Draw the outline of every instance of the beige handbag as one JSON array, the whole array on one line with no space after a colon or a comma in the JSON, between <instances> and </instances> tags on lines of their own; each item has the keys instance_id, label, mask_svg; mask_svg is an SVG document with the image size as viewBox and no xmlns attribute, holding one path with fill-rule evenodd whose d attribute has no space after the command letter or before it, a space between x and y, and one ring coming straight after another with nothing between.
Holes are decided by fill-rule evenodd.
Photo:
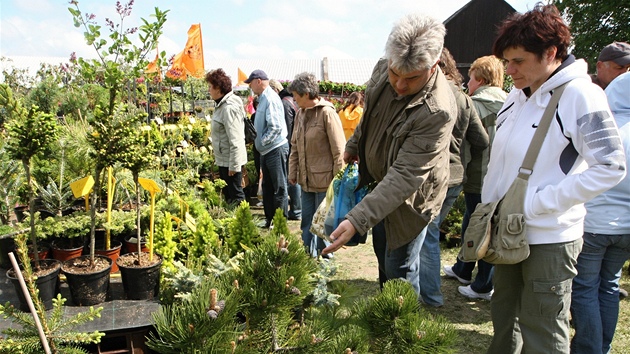
<instances>
[{"instance_id":1,"label":"beige handbag","mask_svg":"<svg viewBox=\"0 0 630 354\"><path fill-rule=\"evenodd\" d=\"M505 195L498 201L490 203L479 203L472 214L467 228L464 235L464 241L459 255L460 259L466 262L473 262L480 259L493 264L516 264L528 258L530 252L526 232L526 226L524 216L524 199L527 188L529 177L533 171L533 167L554 115L559 100L566 85L566 83L555 89L550 101L546 108L526 154L518 175L509 188Z\"/></svg>"}]
</instances>

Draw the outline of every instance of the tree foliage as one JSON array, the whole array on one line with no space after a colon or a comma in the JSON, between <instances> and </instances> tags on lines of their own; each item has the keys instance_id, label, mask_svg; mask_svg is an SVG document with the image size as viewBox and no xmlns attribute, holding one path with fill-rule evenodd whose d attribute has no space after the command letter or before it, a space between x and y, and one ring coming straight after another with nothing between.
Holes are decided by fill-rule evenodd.
<instances>
[{"instance_id":1,"label":"tree foliage","mask_svg":"<svg viewBox=\"0 0 630 354\"><path fill-rule=\"evenodd\" d=\"M98 24L94 14L84 13L80 10L78 1L72 0L68 9L72 16L75 27L85 29L84 36L87 44L93 47L98 55L98 59L87 60L82 58L78 58L81 75L89 82L100 82L110 91L109 104L106 111L110 114L113 112L116 101L126 84L135 79L141 77L148 62L147 55L157 47L159 37L163 32L163 27L169 10L161 11L156 7L153 16L156 20L152 23L141 17L143 24L138 28L128 28L124 26L125 19L131 15L133 0L123 4L119 1L116 5L116 11L119 16L118 24L106 18L106 26L109 36L103 36L101 32L102 26ZM135 45L131 37L138 32L139 45Z\"/></svg>"},{"instance_id":2,"label":"tree foliage","mask_svg":"<svg viewBox=\"0 0 630 354\"><path fill-rule=\"evenodd\" d=\"M599 53L603 47L615 41L630 41L630 27L627 22L630 17L630 0L607 1L585 0L555 0L554 3L570 24L575 47L572 53L578 58L585 58L589 65L589 71L595 72L595 66Z\"/></svg>"}]
</instances>

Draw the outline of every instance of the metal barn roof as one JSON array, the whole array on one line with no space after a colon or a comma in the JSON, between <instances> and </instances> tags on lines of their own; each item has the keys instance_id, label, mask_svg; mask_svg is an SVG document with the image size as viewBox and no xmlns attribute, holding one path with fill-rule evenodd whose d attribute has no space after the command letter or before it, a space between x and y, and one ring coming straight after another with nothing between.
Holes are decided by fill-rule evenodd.
<instances>
[{"instance_id":1,"label":"metal barn roof","mask_svg":"<svg viewBox=\"0 0 630 354\"><path fill-rule=\"evenodd\" d=\"M313 73L318 79L341 83L347 82L359 85L365 84L370 77L372 70L378 59L336 59L325 58L320 59L214 59L205 61L205 71L221 68L230 76L235 85L238 80L238 71L239 67L246 75L257 69L265 71L270 78L285 81L291 81L298 74L304 72ZM34 76L42 63L56 65L69 62L69 57L34 57L12 56L0 61L0 82L3 78L1 72L5 70L9 71L12 67L19 69L27 69L30 76Z\"/></svg>"}]
</instances>

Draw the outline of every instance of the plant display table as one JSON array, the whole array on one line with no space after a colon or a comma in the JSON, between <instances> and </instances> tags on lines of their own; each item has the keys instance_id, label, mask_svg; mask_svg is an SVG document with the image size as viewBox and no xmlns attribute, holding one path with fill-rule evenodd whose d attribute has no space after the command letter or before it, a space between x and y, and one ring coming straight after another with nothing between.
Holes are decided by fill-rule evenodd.
<instances>
[{"instance_id":1,"label":"plant display table","mask_svg":"<svg viewBox=\"0 0 630 354\"><path fill-rule=\"evenodd\" d=\"M110 287L108 300L94 307L103 307L102 316L77 327L76 331L87 332L97 331L108 332L122 330L128 330L152 326L152 313L158 310L160 304L155 300L150 301L142 300L138 301L130 300L125 300L125 296L121 280L119 276L113 276L110 281ZM0 303L10 302L18 307L18 298L12 285L6 275L6 271L0 271ZM73 306L69 300L65 307L65 315L70 316L85 311L87 307ZM70 299L70 293L66 282L61 282L61 293L63 297ZM12 321L0 319L0 331L13 326Z\"/></svg>"}]
</instances>

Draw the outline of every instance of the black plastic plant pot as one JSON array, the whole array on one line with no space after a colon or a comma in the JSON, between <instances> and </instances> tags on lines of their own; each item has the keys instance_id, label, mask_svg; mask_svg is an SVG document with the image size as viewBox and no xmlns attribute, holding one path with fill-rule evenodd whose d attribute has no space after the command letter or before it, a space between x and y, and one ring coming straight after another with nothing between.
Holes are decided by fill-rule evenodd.
<instances>
[{"instance_id":1,"label":"black plastic plant pot","mask_svg":"<svg viewBox=\"0 0 630 354\"><path fill-rule=\"evenodd\" d=\"M60 291L60 283L59 276L61 268L61 262L56 260L48 259L46 260L40 260L40 267L46 269L50 269L50 272L44 275L38 276L35 282L39 292L39 296L43 303L46 310L52 309L53 305L52 301ZM7 271L7 276L13 284L19 301L19 305L18 307L21 311L28 312L30 311L27 301L23 293L19 280L13 270L12 268ZM34 261L32 265L34 269L35 267Z\"/></svg>"},{"instance_id":2,"label":"black plastic plant pot","mask_svg":"<svg viewBox=\"0 0 630 354\"><path fill-rule=\"evenodd\" d=\"M112 260L104 256L95 256L96 259L101 259L106 261L108 266L102 269L96 271L86 272L71 272L69 266L82 263L86 264L89 263L89 256L83 256L68 260L63 263L62 271L66 278L72 299L73 304L80 306L89 306L99 304L106 301L109 288L110 272L112 265Z\"/></svg>"},{"instance_id":3,"label":"black plastic plant pot","mask_svg":"<svg viewBox=\"0 0 630 354\"><path fill-rule=\"evenodd\" d=\"M154 257L157 257L159 261L151 265L142 267L135 264L130 266L122 265L120 261L118 263L119 268L124 291L128 300L151 300L158 297L159 292L160 278L161 272L162 258L158 255L154 253ZM137 257L137 253L130 253L120 257Z\"/></svg>"}]
</instances>

